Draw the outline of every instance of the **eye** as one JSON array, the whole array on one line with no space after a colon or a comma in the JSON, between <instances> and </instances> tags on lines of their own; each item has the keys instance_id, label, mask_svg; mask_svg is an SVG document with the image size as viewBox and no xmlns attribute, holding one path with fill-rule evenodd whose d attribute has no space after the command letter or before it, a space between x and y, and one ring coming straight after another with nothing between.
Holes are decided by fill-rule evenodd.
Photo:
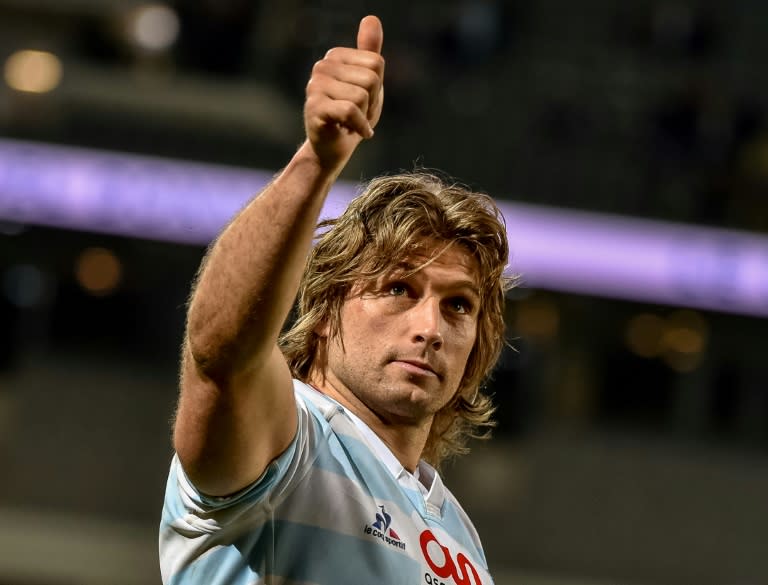
<instances>
[{"instance_id":1,"label":"eye","mask_svg":"<svg viewBox=\"0 0 768 585\"><path fill-rule=\"evenodd\" d=\"M471 313L472 306L469 300L463 297L455 297L448 300L448 305L455 313L460 314L467 314Z\"/></svg>"},{"instance_id":2,"label":"eye","mask_svg":"<svg viewBox=\"0 0 768 585\"><path fill-rule=\"evenodd\" d=\"M387 290L390 295L395 296L402 296L406 295L408 291L406 285L402 283L393 283L388 286Z\"/></svg>"}]
</instances>

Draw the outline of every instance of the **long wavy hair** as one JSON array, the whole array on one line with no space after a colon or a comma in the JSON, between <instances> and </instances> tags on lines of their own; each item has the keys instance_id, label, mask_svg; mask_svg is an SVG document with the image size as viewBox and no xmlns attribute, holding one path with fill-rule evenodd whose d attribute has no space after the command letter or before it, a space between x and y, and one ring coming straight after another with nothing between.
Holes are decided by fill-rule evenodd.
<instances>
[{"instance_id":1,"label":"long wavy hair","mask_svg":"<svg viewBox=\"0 0 768 585\"><path fill-rule=\"evenodd\" d=\"M466 444L469 438L486 438L492 425L493 403L483 388L504 346L504 296L512 282L503 275L508 259L508 244L503 216L491 198L432 174L420 171L376 178L350 204L340 217L319 223L317 241L309 256L300 286L295 320L289 330L281 336L280 345L294 376L305 381L316 367L322 372L325 365L324 346L316 331L321 324L328 324L330 337L340 334L340 310L354 284L374 280L408 258L427 239L461 246L476 259L478 266L480 298L476 340L469 356L459 388L449 403L435 414L422 458L437 467L447 458L468 452Z\"/></svg>"}]
</instances>

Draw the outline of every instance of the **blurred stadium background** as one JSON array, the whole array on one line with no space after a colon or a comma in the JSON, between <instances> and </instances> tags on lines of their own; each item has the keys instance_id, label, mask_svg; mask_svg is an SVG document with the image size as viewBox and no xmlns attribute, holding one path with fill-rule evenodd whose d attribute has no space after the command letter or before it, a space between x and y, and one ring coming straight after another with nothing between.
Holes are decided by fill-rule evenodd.
<instances>
[{"instance_id":1,"label":"blurred stadium background","mask_svg":"<svg viewBox=\"0 0 768 585\"><path fill-rule=\"evenodd\" d=\"M755 0L514 1L510 0L348 1L181 0L169 4L113 0L0 0L0 449L0 585L157 585L156 533L170 449L169 431L176 393L176 363L187 291L207 241L230 212L286 161L302 137L300 107L310 66L329 46L352 43L359 16L372 11L384 20L387 87L385 113L374 140L362 147L344 177L351 182L416 163L449 172L507 204L514 256L520 262L523 286L509 295L508 332L515 349L505 353L492 385L499 406L496 438L447 468L447 480L479 527L497 585L764 585L768 583L768 367L765 342L768 311L768 69L768 4ZM643 260L661 237L664 250Z\"/></svg>"}]
</instances>

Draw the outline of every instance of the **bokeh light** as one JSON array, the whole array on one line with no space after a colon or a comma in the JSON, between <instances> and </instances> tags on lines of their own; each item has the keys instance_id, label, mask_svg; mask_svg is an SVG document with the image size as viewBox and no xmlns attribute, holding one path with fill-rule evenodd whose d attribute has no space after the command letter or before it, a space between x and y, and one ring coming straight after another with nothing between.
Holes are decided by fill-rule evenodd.
<instances>
[{"instance_id":1,"label":"bokeh light","mask_svg":"<svg viewBox=\"0 0 768 585\"><path fill-rule=\"evenodd\" d=\"M145 4L135 8L129 16L128 33L130 40L140 49L150 52L161 52L170 49L178 38L180 27L179 19L176 13L171 7L161 4Z\"/></svg>"},{"instance_id":2,"label":"bokeh light","mask_svg":"<svg viewBox=\"0 0 768 585\"><path fill-rule=\"evenodd\" d=\"M635 316L630 320L627 326L625 336L625 340L628 347L634 354L646 358L650 358L658 356L662 350L662 341L665 325L663 319L655 315L647 313L643 313Z\"/></svg>"},{"instance_id":3,"label":"bokeh light","mask_svg":"<svg viewBox=\"0 0 768 585\"><path fill-rule=\"evenodd\" d=\"M541 341L548 341L553 339L558 335L560 317L558 308L551 300L544 298L532 298L519 304L516 319L516 328L521 336Z\"/></svg>"},{"instance_id":4,"label":"bokeh light","mask_svg":"<svg viewBox=\"0 0 768 585\"><path fill-rule=\"evenodd\" d=\"M9 56L5 63L4 76L7 85L14 90L31 93L47 93L58 87L61 82L63 74L63 68L60 59L52 53L44 51L32 50L20 50Z\"/></svg>"},{"instance_id":5,"label":"bokeh light","mask_svg":"<svg viewBox=\"0 0 768 585\"><path fill-rule=\"evenodd\" d=\"M92 247L84 250L77 259L75 272L77 280L81 287L89 293L95 296L105 296L114 292L118 287L122 279L123 268L121 262L113 252L104 248Z\"/></svg>"},{"instance_id":6,"label":"bokeh light","mask_svg":"<svg viewBox=\"0 0 768 585\"><path fill-rule=\"evenodd\" d=\"M667 321L667 328L664 334L664 361L673 369L682 373L692 371L697 368L701 361L707 343L708 329L706 322L699 313L689 310L680 310L671 314Z\"/></svg>"}]
</instances>

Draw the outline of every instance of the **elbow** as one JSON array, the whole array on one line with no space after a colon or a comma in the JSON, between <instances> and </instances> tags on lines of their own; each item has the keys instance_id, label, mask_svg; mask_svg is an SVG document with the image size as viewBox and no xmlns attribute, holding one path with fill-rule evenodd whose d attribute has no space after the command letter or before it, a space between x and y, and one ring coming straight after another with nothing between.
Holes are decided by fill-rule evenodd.
<instances>
[{"instance_id":1,"label":"elbow","mask_svg":"<svg viewBox=\"0 0 768 585\"><path fill-rule=\"evenodd\" d=\"M207 327L195 328L191 322L187 329L183 349L185 365L184 369L188 371L191 365L198 377L214 382L220 388L228 387L230 383L252 373L269 354L269 348L264 348L260 350L259 346L233 335L223 334L215 328Z\"/></svg>"},{"instance_id":2,"label":"elbow","mask_svg":"<svg viewBox=\"0 0 768 585\"><path fill-rule=\"evenodd\" d=\"M190 327L185 338L184 347L184 358L187 367L192 366L199 376L214 381L223 381L237 370L237 360L234 355L234 351L230 342L209 332L196 332Z\"/></svg>"},{"instance_id":3,"label":"elbow","mask_svg":"<svg viewBox=\"0 0 768 585\"><path fill-rule=\"evenodd\" d=\"M184 344L186 356L190 358L200 373L212 379L219 380L224 377L250 372L269 357L276 343L282 323L278 324L271 315L243 306L230 306L230 303L215 303L209 298L201 300L195 297L188 310Z\"/></svg>"},{"instance_id":4,"label":"elbow","mask_svg":"<svg viewBox=\"0 0 768 585\"><path fill-rule=\"evenodd\" d=\"M197 372L204 377L214 380L220 379L228 373L236 371L238 364L242 359L241 353L243 344L238 342L238 336L233 327L228 325L220 313L214 313L202 310L199 304L193 304L190 308L187 318L183 352L186 366L192 365Z\"/></svg>"}]
</instances>

